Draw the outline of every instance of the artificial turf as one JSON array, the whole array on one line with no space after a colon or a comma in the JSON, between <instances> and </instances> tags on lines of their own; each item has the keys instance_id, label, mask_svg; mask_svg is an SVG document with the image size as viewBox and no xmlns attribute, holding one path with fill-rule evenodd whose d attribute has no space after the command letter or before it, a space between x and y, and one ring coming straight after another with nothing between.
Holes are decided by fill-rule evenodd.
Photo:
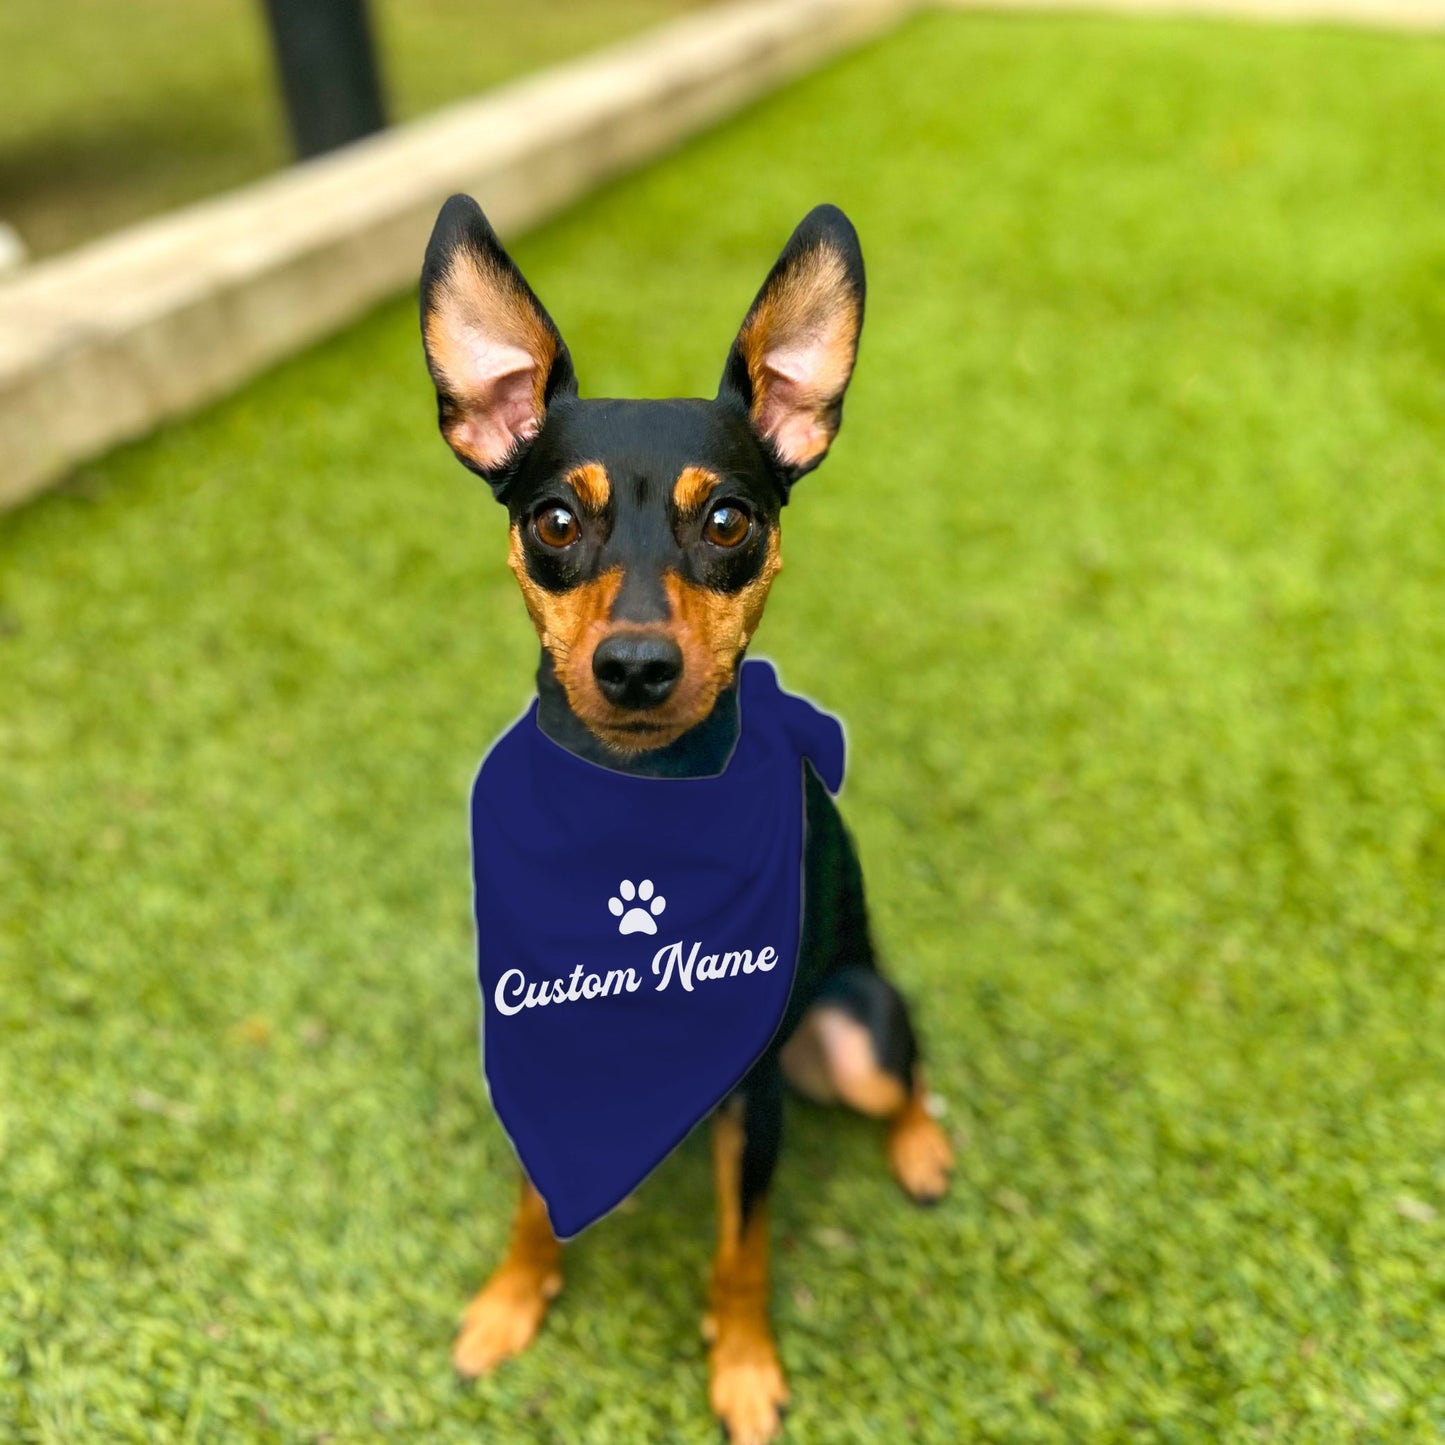
<instances>
[{"instance_id":1,"label":"artificial turf","mask_svg":"<svg viewBox=\"0 0 1445 1445\"><path fill-rule=\"evenodd\" d=\"M879 938L916 1010L962 1152L954 1194L933 1212L909 1207L885 1174L876 1125L796 1105L775 1192L775 1313L799 1442L1434 1441L1445 1428L1445 220L1440 204L1445 45L1341 31L937 15L813 78L517 244L517 255L565 331L590 394L708 391L742 311L794 220L819 198L843 203L860 227L872 277L862 356L839 445L785 513L787 563L758 641L790 683L846 715L854 755L844 806L864 855ZM515 1175L478 1075L464 795L480 752L523 702L536 645L504 563L503 514L436 439L410 301L401 301L197 419L87 468L70 488L0 522L0 1150L0 1439L71 1441L713 1442L697 1326L712 1231L707 1142L694 1136L635 1200L569 1249L568 1286L531 1353L473 1389L452 1379L446 1352L458 1311L503 1246Z\"/></svg>"}]
</instances>

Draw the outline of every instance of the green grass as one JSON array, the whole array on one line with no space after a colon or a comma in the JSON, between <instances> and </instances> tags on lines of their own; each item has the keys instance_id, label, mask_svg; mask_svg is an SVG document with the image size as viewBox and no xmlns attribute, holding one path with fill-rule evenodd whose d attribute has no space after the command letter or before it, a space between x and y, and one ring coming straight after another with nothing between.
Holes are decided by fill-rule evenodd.
<instances>
[{"instance_id":1,"label":"green grass","mask_svg":"<svg viewBox=\"0 0 1445 1445\"><path fill-rule=\"evenodd\" d=\"M1445 45L1355 33L939 15L811 80L523 241L517 254L564 329L592 394L707 391L752 291L796 218L824 197L848 207L863 234L872 280L861 364L837 450L786 513L787 563L758 642L791 683L847 716L854 756L845 806L865 856L879 936L917 1010L963 1152L954 1195L935 1212L908 1207L885 1174L876 1126L796 1106L777 1186L775 1306L797 1442L1413 1442L1445 1430L1445 219ZM503 1246L514 1170L478 1077L464 797L477 758L524 700L535 644L505 564L503 515L436 439L410 301L401 301L200 418L86 469L75 485L0 523L0 1149L0 1439L23 1441L713 1442L697 1324L712 1230L706 1141L694 1137L637 1200L571 1248L568 1286L533 1353L474 1390L452 1381L446 1351L459 1309Z\"/></svg>"},{"instance_id":2,"label":"green grass","mask_svg":"<svg viewBox=\"0 0 1445 1445\"><path fill-rule=\"evenodd\" d=\"M0 219L15 225L33 252L46 255L121 225L250 180L287 163L290 149L260 0L7 0L0 8L0 56L5 57L0 96ZM373 0L370 5L392 117L402 120L674 15L696 0Z\"/></svg>"}]
</instances>

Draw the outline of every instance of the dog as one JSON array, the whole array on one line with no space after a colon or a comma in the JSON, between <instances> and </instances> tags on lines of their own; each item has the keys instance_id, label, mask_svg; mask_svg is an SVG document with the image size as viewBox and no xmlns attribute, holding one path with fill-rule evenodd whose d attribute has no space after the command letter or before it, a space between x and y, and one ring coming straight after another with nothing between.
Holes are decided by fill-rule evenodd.
<instances>
[{"instance_id":1,"label":"dog","mask_svg":"<svg viewBox=\"0 0 1445 1445\"><path fill-rule=\"evenodd\" d=\"M583 400L568 347L473 199L455 195L442 207L426 252L420 293L423 339L443 436L462 463L487 482L509 513L509 563L540 639L538 726L558 744L592 763L648 777L701 777L721 773L739 732L736 675L781 564L779 518L795 484L824 459L840 424L864 315L865 278L857 232L840 209L820 205L801 221L768 275L730 348L715 399ZM787 1391L769 1319L769 1188L781 1145L784 1081L815 1103L839 1103L886 1122L886 1154L893 1173L910 1199L932 1204L946 1191L954 1157L946 1134L927 1109L916 1034L900 992L881 974L870 937L859 856L831 797L811 768L805 774L804 912L799 960L787 1012L773 1041L713 1117L718 1233L704 1333L709 1342L710 1402L733 1445L759 1445L778 1436ZM524 1176L505 1258L466 1312L452 1360L463 1377L480 1376L530 1345L562 1283L562 1253L540 1196Z\"/></svg>"}]
</instances>

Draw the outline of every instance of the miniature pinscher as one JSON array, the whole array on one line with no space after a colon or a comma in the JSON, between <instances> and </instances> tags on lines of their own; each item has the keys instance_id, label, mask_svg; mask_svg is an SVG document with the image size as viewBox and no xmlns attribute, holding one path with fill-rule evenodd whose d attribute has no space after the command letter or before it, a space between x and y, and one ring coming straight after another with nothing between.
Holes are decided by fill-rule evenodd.
<instances>
[{"instance_id":1,"label":"miniature pinscher","mask_svg":"<svg viewBox=\"0 0 1445 1445\"><path fill-rule=\"evenodd\" d=\"M426 253L420 295L424 344L444 437L463 464L484 479L509 512L509 562L541 641L538 725L557 743L590 762L653 778L708 776L722 772L738 733L737 672L780 566L780 516L795 484L822 461L839 427L864 315L864 268L855 229L839 209L821 205L803 218L768 275L729 351L715 399L583 400L568 347L473 199L455 195L441 210ZM948 1137L927 1109L916 1038L904 999L881 974L870 938L858 854L829 793L809 767L805 777L804 920L795 983L784 1019L770 1046L713 1117L718 1234L704 1334L710 1342L710 1400L733 1445L754 1445L776 1437L787 1392L769 1321L768 1190L781 1145L784 1081L816 1103L839 1103L886 1121L887 1161L907 1195L924 1204L944 1195L953 1160ZM485 1373L530 1344L562 1282L562 1253L539 1195L524 1177L506 1257L468 1309L452 1360L466 1377Z\"/></svg>"}]
</instances>

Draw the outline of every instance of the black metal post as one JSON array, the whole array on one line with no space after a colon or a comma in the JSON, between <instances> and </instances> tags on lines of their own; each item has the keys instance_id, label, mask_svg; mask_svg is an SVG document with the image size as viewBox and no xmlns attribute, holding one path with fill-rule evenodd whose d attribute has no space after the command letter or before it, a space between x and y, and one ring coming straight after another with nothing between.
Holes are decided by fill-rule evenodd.
<instances>
[{"instance_id":1,"label":"black metal post","mask_svg":"<svg viewBox=\"0 0 1445 1445\"><path fill-rule=\"evenodd\" d=\"M264 0L297 158L314 156L385 127L386 119L366 0Z\"/></svg>"}]
</instances>

